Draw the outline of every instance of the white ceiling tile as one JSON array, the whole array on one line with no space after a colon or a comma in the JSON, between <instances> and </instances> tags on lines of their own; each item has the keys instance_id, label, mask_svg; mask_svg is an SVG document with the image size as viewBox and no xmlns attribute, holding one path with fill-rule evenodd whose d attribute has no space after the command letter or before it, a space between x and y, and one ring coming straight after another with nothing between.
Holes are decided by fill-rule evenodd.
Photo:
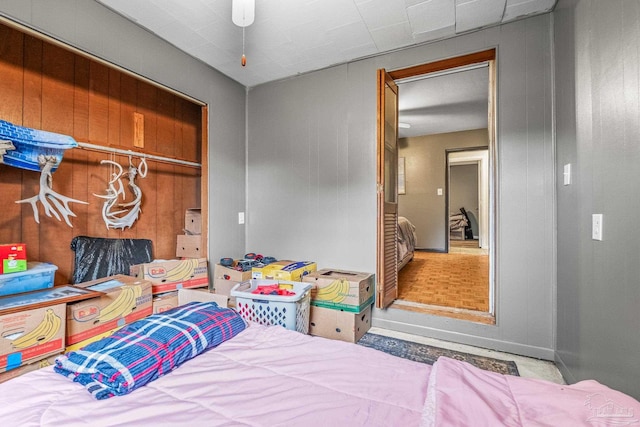
<instances>
[{"instance_id":1,"label":"white ceiling tile","mask_svg":"<svg viewBox=\"0 0 640 427\"><path fill-rule=\"evenodd\" d=\"M550 11L554 7L557 0L507 0L507 4L504 17L502 22L506 22L526 16Z\"/></svg>"},{"instance_id":2,"label":"white ceiling tile","mask_svg":"<svg viewBox=\"0 0 640 427\"><path fill-rule=\"evenodd\" d=\"M527 15L546 12L552 9L557 0L256 0L256 18L254 24L246 28L245 50L248 57L248 67L240 67L239 59L242 54L242 30L231 22L231 0L95 0L248 87L309 71L420 43L454 36L456 31L456 12L458 16L457 31L465 31L497 23L500 6L506 2L506 12L503 22Z\"/></svg>"},{"instance_id":3,"label":"white ceiling tile","mask_svg":"<svg viewBox=\"0 0 640 427\"><path fill-rule=\"evenodd\" d=\"M408 22L398 24L370 31L372 38L379 52L387 51L411 45L414 41L411 28Z\"/></svg>"},{"instance_id":4,"label":"white ceiling tile","mask_svg":"<svg viewBox=\"0 0 640 427\"><path fill-rule=\"evenodd\" d=\"M408 18L406 8L403 1L375 0L368 0L358 3L358 10L368 29L371 31L378 29L397 25L403 23L408 23Z\"/></svg>"},{"instance_id":5,"label":"white ceiling tile","mask_svg":"<svg viewBox=\"0 0 640 427\"><path fill-rule=\"evenodd\" d=\"M414 34L427 33L449 27L455 26L455 3L450 0L429 0L407 8L408 17Z\"/></svg>"},{"instance_id":6,"label":"white ceiling tile","mask_svg":"<svg viewBox=\"0 0 640 427\"><path fill-rule=\"evenodd\" d=\"M456 0L456 32L459 33L496 24L501 22L505 10L506 0Z\"/></svg>"}]
</instances>

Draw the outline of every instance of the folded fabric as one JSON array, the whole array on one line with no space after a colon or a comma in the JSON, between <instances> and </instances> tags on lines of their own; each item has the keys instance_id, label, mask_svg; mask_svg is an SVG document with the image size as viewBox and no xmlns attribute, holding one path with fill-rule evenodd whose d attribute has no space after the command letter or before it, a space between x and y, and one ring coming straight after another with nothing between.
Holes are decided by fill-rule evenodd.
<instances>
[{"instance_id":1,"label":"folded fabric","mask_svg":"<svg viewBox=\"0 0 640 427\"><path fill-rule=\"evenodd\" d=\"M80 350L58 357L56 361L55 371L85 386L96 399L103 399L118 395L124 395L170 372L184 362L213 347L235 336L246 328L246 323L234 310L219 307L215 302L204 303L193 302L157 315L153 315L125 326L110 336L90 344Z\"/></svg>"}]
</instances>

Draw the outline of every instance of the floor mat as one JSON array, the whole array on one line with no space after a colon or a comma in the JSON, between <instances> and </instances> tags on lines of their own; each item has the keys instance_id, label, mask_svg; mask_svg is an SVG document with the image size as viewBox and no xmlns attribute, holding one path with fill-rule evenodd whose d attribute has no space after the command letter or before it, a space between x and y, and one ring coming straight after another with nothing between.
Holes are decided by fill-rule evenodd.
<instances>
[{"instance_id":1,"label":"floor mat","mask_svg":"<svg viewBox=\"0 0 640 427\"><path fill-rule=\"evenodd\" d=\"M467 362L479 368L498 373L519 376L519 372L516 363L512 361L506 361L442 348L403 340L370 333L366 333L358 342L357 344L379 350L396 356L423 363L432 364L441 356L443 356Z\"/></svg>"}]
</instances>

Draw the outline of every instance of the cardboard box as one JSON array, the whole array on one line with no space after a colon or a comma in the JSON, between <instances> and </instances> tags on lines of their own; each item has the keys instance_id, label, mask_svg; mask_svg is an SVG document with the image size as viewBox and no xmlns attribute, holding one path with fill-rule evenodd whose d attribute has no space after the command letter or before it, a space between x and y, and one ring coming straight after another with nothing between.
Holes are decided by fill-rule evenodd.
<instances>
[{"instance_id":1,"label":"cardboard box","mask_svg":"<svg viewBox=\"0 0 640 427\"><path fill-rule=\"evenodd\" d=\"M158 294L173 291L184 288L194 288L208 286L209 282L206 257L197 259L155 261L150 263L134 265L130 267L130 274L137 278L147 280L152 283L152 294Z\"/></svg>"},{"instance_id":2,"label":"cardboard box","mask_svg":"<svg viewBox=\"0 0 640 427\"><path fill-rule=\"evenodd\" d=\"M27 373L33 371L43 368L47 366L51 366L55 364L55 360L61 353L57 353L41 360L36 361L16 368L11 370L0 373L0 383L2 383L19 376Z\"/></svg>"},{"instance_id":3,"label":"cardboard box","mask_svg":"<svg viewBox=\"0 0 640 427\"><path fill-rule=\"evenodd\" d=\"M310 319L309 334L337 340L355 343L371 328L371 304L358 313L355 313L323 307L311 306Z\"/></svg>"},{"instance_id":4,"label":"cardboard box","mask_svg":"<svg viewBox=\"0 0 640 427\"><path fill-rule=\"evenodd\" d=\"M27 262L27 270L13 273L0 275L0 296L10 295L20 293L44 289L53 287L55 271L59 268L53 264L36 262Z\"/></svg>"},{"instance_id":5,"label":"cardboard box","mask_svg":"<svg viewBox=\"0 0 640 427\"><path fill-rule=\"evenodd\" d=\"M22 243L15 243L11 244L0 244L0 274L5 274L25 271L27 268L26 245Z\"/></svg>"},{"instance_id":6,"label":"cardboard box","mask_svg":"<svg viewBox=\"0 0 640 427\"><path fill-rule=\"evenodd\" d=\"M178 306L178 291L175 291L166 293L154 295L152 302L153 306L152 313L157 314L167 311L174 308Z\"/></svg>"},{"instance_id":7,"label":"cardboard box","mask_svg":"<svg viewBox=\"0 0 640 427\"><path fill-rule=\"evenodd\" d=\"M234 281L216 278L214 281L214 286L213 291L215 294L222 295L228 297L228 307L235 307L236 301L235 297L231 297L231 289L237 284L242 282L238 281Z\"/></svg>"},{"instance_id":8,"label":"cardboard box","mask_svg":"<svg viewBox=\"0 0 640 427\"><path fill-rule=\"evenodd\" d=\"M62 303L56 305L17 312L0 316L0 372L4 372L43 358L50 355L63 352L65 343L65 309L66 305Z\"/></svg>"},{"instance_id":9,"label":"cardboard box","mask_svg":"<svg viewBox=\"0 0 640 427\"><path fill-rule=\"evenodd\" d=\"M103 292L106 295L68 304L67 309L67 346L86 340L97 335L106 333L111 330L133 322L152 314L152 306L151 281L124 275L116 275L108 277L76 285L76 286Z\"/></svg>"},{"instance_id":10,"label":"cardboard box","mask_svg":"<svg viewBox=\"0 0 640 427\"><path fill-rule=\"evenodd\" d=\"M358 313L373 303L374 297L374 274L330 269L323 269L304 276L302 280L304 282L312 283L314 286L311 293L311 304L320 307L339 309Z\"/></svg>"},{"instance_id":11,"label":"cardboard box","mask_svg":"<svg viewBox=\"0 0 640 427\"><path fill-rule=\"evenodd\" d=\"M186 210L185 217L185 230L186 234L200 235L202 231L202 223L201 208L190 208Z\"/></svg>"},{"instance_id":12,"label":"cardboard box","mask_svg":"<svg viewBox=\"0 0 640 427\"><path fill-rule=\"evenodd\" d=\"M223 266L220 264L216 264L214 268L214 286L215 284L215 279L226 280L236 282L241 282L249 280L252 278L252 271L240 271L230 267ZM233 263L233 267L235 267L239 260L235 260Z\"/></svg>"},{"instance_id":13,"label":"cardboard box","mask_svg":"<svg viewBox=\"0 0 640 427\"><path fill-rule=\"evenodd\" d=\"M162 294L155 296L153 300L153 314L162 313L169 310L192 301L199 301L203 302L212 301L217 303L222 307L228 307L229 296L219 295L211 292L205 288L198 288L194 289L180 289L174 292Z\"/></svg>"},{"instance_id":14,"label":"cardboard box","mask_svg":"<svg viewBox=\"0 0 640 427\"><path fill-rule=\"evenodd\" d=\"M115 328L100 334L93 336L81 341L71 345L67 345L65 349L65 353L72 351L80 350L81 349L89 344L111 335L122 327L117 327Z\"/></svg>"},{"instance_id":15,"label":"cardboard box","mask_svg":"<svg viewBox=\"0 0 640 427\"><path fill-rule=\"evenodd\" d=\"M178 292L178 304L182 305L186 304L190 302L215 302L221 307L228 307L228 297L210 292L208 289L201 288L199 289L180 289Z\"/></svg>"},{"instance_id":16,"label":"cardboard box","mask_svg":"<svg viewBox=\"0 0 640 427\"><path fill-rule=\"evenodd\" d=\"M317 267L315 262L304 261L300 262L284 260L285 261L277 261L262 267L252 267L252 279L271 279L287 281L302 281L302 277L316 271Z\"/></svg>"},{"instance_id":17,"label":"cardboard box","mask_svg":"<svg viewBox=\"0 0 640 427\"><path fill-rule=\"evenodd\" d=\"M177 238L176 253L176 257L181 258L202 258L204 255L202 249L202 235L178 235Z\"/></svg>"}]
</instances>

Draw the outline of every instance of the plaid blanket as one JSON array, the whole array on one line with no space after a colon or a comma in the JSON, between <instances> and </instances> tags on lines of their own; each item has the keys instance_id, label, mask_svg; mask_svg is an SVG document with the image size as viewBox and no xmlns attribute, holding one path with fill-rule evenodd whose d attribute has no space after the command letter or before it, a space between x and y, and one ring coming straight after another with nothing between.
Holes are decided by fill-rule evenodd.
<instances>
[{"instance_id":1,"label":"plaid blanket","mask_svg":"<svg viewBox=\"0 0 640 427\"><path fill-rule=\"evenodd\" d=\"M184 362L213 347L233 337L246 328L246 322L233 310L219 307L213 302L205 303L193 302L160 314L154 315L125 326L110 336L90 344L80 350L58 357L56 361L55 371L85 386L96 399L103 399L118 395L124 395L168 373Z\"/></svg>"}]
</instances>

